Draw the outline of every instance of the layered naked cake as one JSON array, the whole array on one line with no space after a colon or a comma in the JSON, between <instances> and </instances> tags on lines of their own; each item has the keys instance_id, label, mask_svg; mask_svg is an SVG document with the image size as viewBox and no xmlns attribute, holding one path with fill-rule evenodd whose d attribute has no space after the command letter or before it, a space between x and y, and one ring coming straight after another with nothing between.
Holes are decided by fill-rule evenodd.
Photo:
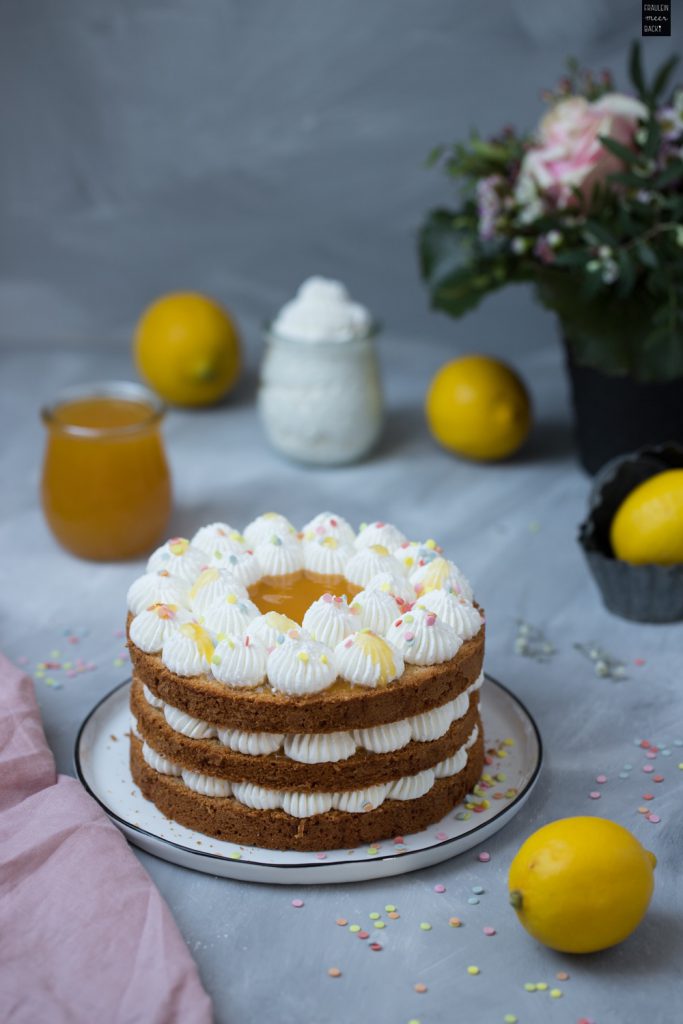
<instances>
[{"instance_id":1,"label":"layered naked cake","mask_svg":"<svg viewBox=\"0 0 683 1024\"><path fill-rule=\"evenodd\" d=\"M342 517L322 512L299 532L280 514L260 515L241 533L222 523L202 527L192 539L172 538L151 556L146 571L128 590L128 637L133 667L131 771L143 794L168 817L195 830L235 843L282 849L330 850L417 831L444 817L477 784L483 768L483 737L479 709L484 649L484 620L466 577L434 541L410 542L394 525L378 522L363 525L357 534Z\"/></svg>"}]
</instances>

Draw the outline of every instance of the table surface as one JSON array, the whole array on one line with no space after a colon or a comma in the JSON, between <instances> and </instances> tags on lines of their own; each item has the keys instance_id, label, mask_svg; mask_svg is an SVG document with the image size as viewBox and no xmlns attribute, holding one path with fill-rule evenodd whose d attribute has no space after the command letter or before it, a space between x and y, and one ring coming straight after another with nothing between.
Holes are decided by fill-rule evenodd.
<instances>
[{"instance_id":1,"label":"table surface","mask_svg":"<svg viewBox=\"0 0 683 1024\"><path fill-rule=\"evenodd\" d=\"M229 404L211 411L170 413L165 434L174 476L176 502L172 533L186 535L215 518L241 525L268 508L285 512L297 525L327 507L355 522L379 517L396 522L410 537L435 536L472 579L487 611L487 669L520 696L538 721L547 754L542 776L529 802L507 827L485 844L491 862L479 863L476 849L430 870L360 885L296 888L239 883L193 873L134 850L166 898L215 1004L216 1020L233 1024L335 1024L355 1020L432 1024L457 1020L498 1023L511 1013L523 1024L574 1023L584 1016L597 1024L672 1023L673 986L683 961L683 897L680 880L683 712L680 685L683 627L631 625L605 611L576 544L577 526L585 511L590 482L574 462L566 391L558 350L552 347L524 356L520 365L535 397L536 433L522 456L503 465L473 465L454 459L431 443L420 408L427 381L448 353L426 339L418 344L386 336L381 343L388 410L386 436L372 459L351 468L311 470L284 462L267 448L254 407L255 375L251 372ZM127 676L121 637L127 587L143 563L89 565L61 552L45 529L37 498L43 440L37 410L62 385L95 378L131 378L126 352L5 352L0 353L2 494L0 517L4 585L0 590L3 650L33 673L48 738L61 771L71 773L76 729L94 703ZM649 913L634 937L608 952L580 958L557 954L540 946L520 928L506 900L506 869L523 838L550 819L597 812L630 828L658 856L657 887ZM514 653L519 619L540 627L557 651L544 664ZM392 903L401 914L378 933L383 950L374 952L335 919L370 925L369 914ZM599 645L626 664L625 680L599 679L576 643ZM638 809L649 790L658 822L649 822ZM644 738L663 749L650 763L637 742ZM546 982L548 990L526 992L528 982ZM484 888L477 905L468 902L476 885ZM651 763L662 783L642 772ZM448 927L452 914L462 919L462 928ZM337 979L327 976L332 965L343 972Z\"/></svg>"}]
</instances>

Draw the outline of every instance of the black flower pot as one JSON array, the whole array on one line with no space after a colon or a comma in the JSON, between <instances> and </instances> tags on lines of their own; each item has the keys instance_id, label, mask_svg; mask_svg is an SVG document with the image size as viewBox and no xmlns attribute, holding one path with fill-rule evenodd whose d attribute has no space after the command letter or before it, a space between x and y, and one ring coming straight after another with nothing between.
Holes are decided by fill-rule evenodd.
<instances>
[{"instance_id":1,"label":"black flower pot","mask_svg":"<svg viewBox=\"0 0 683 1024\"><path fill-rule=\"evenodd\" d=\"M667 382L641 383L628 376L609 375L591 367L579 365L573 359L570 346L566 344L567 360L575 418L575 431L580 461L585 469L592 475L611 459L647 445L664 443L668 441L683 443L683 376Z\"/></svg>"}]
</instances>

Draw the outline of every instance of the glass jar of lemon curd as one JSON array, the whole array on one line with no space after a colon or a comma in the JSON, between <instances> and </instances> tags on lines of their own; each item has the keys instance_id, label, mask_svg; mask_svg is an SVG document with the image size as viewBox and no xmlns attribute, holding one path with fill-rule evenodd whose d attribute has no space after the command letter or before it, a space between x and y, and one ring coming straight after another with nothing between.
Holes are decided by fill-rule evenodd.
<instances>
[{"instance_id":1,"label":"glass jar of lemon curd","mask_svg":"<svg viewBox=\"0 0 683 1024\"><path fill-rule=\"evenodd\" d=\"M40 412L47 431L41 490L44 515L55 537L64 548L82 558L105 561L132 558L147 554L163 536L171 511L171 481L161 434L164 406L150 391L137 383L105 382L67 389Z\"/></svg>"}]
</instances>

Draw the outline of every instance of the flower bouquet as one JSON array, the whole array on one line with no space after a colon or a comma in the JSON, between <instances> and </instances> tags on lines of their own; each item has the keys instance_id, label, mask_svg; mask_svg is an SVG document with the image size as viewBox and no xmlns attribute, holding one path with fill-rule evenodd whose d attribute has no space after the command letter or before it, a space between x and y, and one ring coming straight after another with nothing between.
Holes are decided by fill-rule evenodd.
<instances>
[{"instance_id":1,"label":"flower bouquet","mask_svg":"<svg viewBox=\"0 0 683 1024\"><path fill-rule=\"evenodd\" d=\"M574 379L577 414L594 407L598 395L612 433L616 424L620 431L595 458L583 451L583 462L592 470L613 454L647 442L683 438L683 88L671 89L670 82L677 58L670 58L649 81L643 70L639 47L634 43L629 64L634 95L615 92L609 71L596 76L572 63L556 89L543 94L550 107L533 135L521 135L509 127L490 140L473 135L468 142L437 148L431 156L459 184L460 202L457 209L436 209L429 213L420 233L421 271L430 291L433 306L458 317L472 308L489 292L512 282L532 282L542 303L559 316ZM658 422L636 423L632 409L642 418L647 406ZM605 427L598 422L585 428L591 436ZM583 397L578 390L588 382L590 395Z\"/></svg>"}]
</instances>

